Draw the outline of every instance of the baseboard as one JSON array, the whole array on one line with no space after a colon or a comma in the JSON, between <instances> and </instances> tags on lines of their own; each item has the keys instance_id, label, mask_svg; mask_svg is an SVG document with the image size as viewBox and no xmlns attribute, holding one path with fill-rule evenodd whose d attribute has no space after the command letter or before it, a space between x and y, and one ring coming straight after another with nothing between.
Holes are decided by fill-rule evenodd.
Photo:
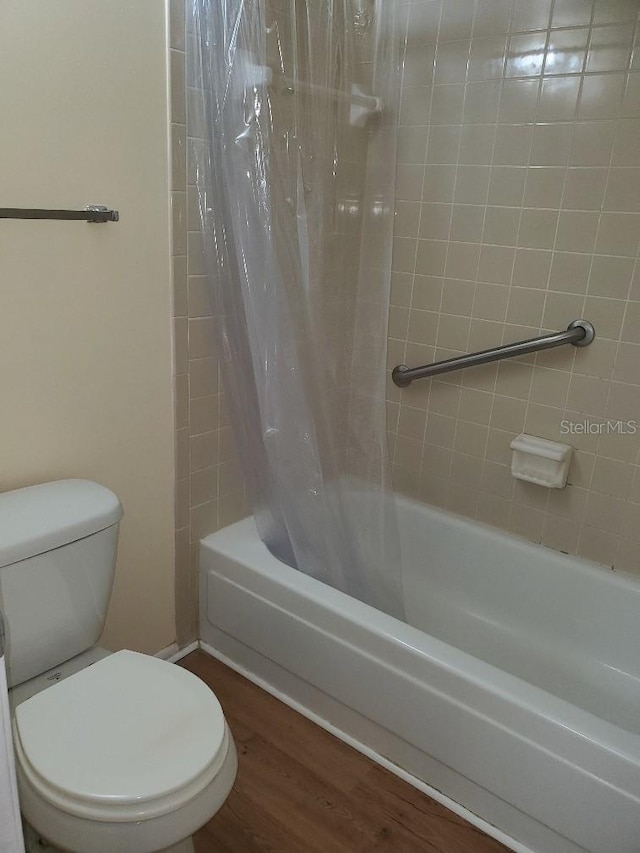
<instances>
[{"instance_id":1,"label":"baseboard","mask_svg":"<svg viewBox=\"0 0 640 853\"><path fill-rule=\"evenodd\" d=\"M167 661L171 660L174 655L179 652L179 647L175 642L170 645L156 652L153 656Z\"/></svg>"},{"instance_id":2,"label":"baseboard","mask_svg":"<svg viewBox=\"0 0 640 853\"><path fill-rule=\"evenodd\" d=\"M197 640L180 649L175 643L160 652L155 656L162 657L169 662L175 663L194 651L200 648L200 644ZM170 652L165 656L164 652Z\"/></svg>"}]
</instances>

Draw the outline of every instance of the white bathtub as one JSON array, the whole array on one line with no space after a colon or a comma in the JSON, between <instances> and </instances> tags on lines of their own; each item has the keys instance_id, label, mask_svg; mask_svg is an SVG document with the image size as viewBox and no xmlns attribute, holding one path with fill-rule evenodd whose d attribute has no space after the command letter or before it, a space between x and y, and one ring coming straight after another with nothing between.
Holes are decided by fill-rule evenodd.
<instances>
[{"instance_id":1,"label":"white bathtub","mask_svg":"<svg viewBox=\"0 0 640 853\"><path fill-rule=\"evenodd\" d=\"M287 567L273 557L259 539L251 517L205 538L201 551L201 636L205 647L349 741L462 806L499 830L496 835L515 849L549 853L640 853L640 582L435 509L399 499L407 625Z\"/></svg>"}]
</instances>

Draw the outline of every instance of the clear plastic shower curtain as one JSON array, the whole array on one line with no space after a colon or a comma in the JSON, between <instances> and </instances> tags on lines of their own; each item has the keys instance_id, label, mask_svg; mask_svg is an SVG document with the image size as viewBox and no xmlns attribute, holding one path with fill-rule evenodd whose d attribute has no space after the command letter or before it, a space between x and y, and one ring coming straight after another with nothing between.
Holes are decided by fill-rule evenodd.
<instances>
[{"instance_id":1,"label":"clear plastic shower curtain","mask_svg":"<svg viewBox=\"0 0 640 853\"><path fill-rule=\"evenodd\" d=\"M403 617L398 531L390 488L385 425L385 379L395 160L398 66L393 7L389 0L191 0L195 33L195 131L198 136L197 178L206 259L223 349L224 376L234 430L260 534L271 551L283 561L386 612Z\"/></svg>"}]
</instances>

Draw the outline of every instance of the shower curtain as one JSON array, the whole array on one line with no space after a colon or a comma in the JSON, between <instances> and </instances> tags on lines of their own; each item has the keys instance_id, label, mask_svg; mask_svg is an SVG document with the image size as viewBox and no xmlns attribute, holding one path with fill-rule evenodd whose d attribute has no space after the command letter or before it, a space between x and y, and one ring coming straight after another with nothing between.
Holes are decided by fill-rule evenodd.
<instances>
[{"instance_id":1,"label":"shower curtain","mask_svg":"<svg viewBox=\"0 0 640 853\"><path fill-rule=\"evenodd\" d=\"M195 35L193 104L197 179L206 261L222 348L223 373L232 423L259 532L269 549L284 562L386 612L403 618L398 532L390 486L385 424L385 378L395 163L398 63L393 6L388 0L191 0Z\"/></svg>"}]
</instances>

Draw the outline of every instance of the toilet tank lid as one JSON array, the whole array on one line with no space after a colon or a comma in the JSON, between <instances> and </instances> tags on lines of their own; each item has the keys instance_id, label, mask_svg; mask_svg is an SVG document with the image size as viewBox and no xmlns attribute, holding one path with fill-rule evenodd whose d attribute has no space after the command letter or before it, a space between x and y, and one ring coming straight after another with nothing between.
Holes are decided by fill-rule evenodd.
<instances>
[{"instance_id":1,"label":"toilet tank lid","mask_svg":"<svg viewBox=\"0 0 640 853\"><path fill-rule=\"evenodd\" d=\"M68 479L31 486L0 494L0 568L57 548L105 529L118 522L123 514L119 500L113 492L99 484L88 480Z\"/></svg>"}]
</instances>

